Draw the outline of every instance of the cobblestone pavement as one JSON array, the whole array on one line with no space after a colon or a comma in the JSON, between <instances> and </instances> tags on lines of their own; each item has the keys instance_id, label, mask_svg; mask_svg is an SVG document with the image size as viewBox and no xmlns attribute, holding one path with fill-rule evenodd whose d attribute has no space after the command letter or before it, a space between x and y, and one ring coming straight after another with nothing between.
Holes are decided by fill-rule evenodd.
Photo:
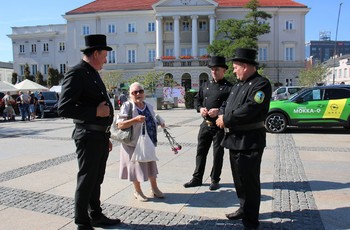
<instances>
[{"instance_id":1,"label":"cobblestone pavement","mask_svg":"<svg viewBox=\"0 0 350 230\"><path fill-rule=\"evenodd\" d=\"M271 211L260 214L264 218L259 229L345 229L350 226L349 221L339 227L324 223L303 165L303 161L300 152L326 153L330 152L343 154L350 152L350 145L338 146L330 145L317 146L309 145L297 146L293 133L269 135L269 143L265 151L273 153L274 158L271 164L273 177L270 201L266 206ZM27 164L22 162L21 166L8 168L0 171L0 215L8 209L12 208L67 218L68 221L55 229L74 229L73 218L73 196L55 195L44 189L31 189L26 186L22 189L20 185L13 185L13 181L23 179L36 173L47 172L56 167L75 161L75 153L62 148L60 154ZM242 223L229 221L223 218L216 218L209 215L192 215L171 209L171 206L163 210L135 207L131 205L120 205L112 199L107 199L103 204L104 211L107 215L121 218L122 224L116 229L242 229ZM45 121L24 122L4 123L0 124L1 149L0 160L12 158L8 151L16 151L16 147L8 148L4 147L6 138L16 144L15 140L20 140L24 143L39 143L43 141L52 141L59 142L63 145L71 142L70 133L72 126L68 120L53 119ZM169 126L174 133L180 140L182 134L185 141L181 141L182 146L194 152L196 145L196 134L200 120L186 109L181 113L177 110L170 110L162 113L163 117L170 121ZM17 226L14 222L12 226L0 224L0 229L31 229L30 224L26 226ZM166 139L160 139L159 148L164 150L167 145ZM180 131L185 127L190 130L190 138ZM345 192L349 198L349 186L345 186ZM50 143L47 143L46 151L50 151ZM170 159L179 159L181 154ZM343 211L349 214L349 207ZM189 179L191 174L181 180ZM264 169L262 169L262 177L264 177ZM51 135L42 135L46 132ZM55 129L61 130L56 133ZM114 143L117 149L118 144ZM193 171L193 167L188 172ZM204 198L202 202L207 202ZM4 221L0 217L0 222ZM229 173L227 168L225 172Z\"/></svg>"}]
</instances>

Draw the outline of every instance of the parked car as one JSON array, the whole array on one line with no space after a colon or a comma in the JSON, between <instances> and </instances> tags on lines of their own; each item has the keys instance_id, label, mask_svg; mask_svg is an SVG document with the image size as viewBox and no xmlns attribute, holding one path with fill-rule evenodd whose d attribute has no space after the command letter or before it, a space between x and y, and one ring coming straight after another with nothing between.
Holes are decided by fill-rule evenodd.
<instances>
[{"instance_id":1,"label":"parked car","mask_svg":"<svg viewBox=\"0 0 350 230\"><path fill-rule=\"evenodd\" d=\"M333 85L331 86L318 86L304 89L293 96L289 100L275 101L270 101L270 108L265 123L266 128L269 132L276 133L284 132L288 126L342 126L349 129L350 123L350 85Z\"/></svg>"},{"instance_id":2,"label":"parked car","mask_svg":"<svg viewBox=\"0 0 350 230\"><path fill-rule=\"evenodd\" d=\"M300 86L282 86L284 87L280 87L273 92L272 95L272 100L285 100L291 97L291 96L306 87Z\"/></svg>"},{"instance_id":3,"label":"parked car","mask_svg":"<svg viewBox=\"0 0 350 230\"><path fill-rule=\"evenodd\" d=\"M56 92L48 91L46 92L42 92L42 94L44 98L45 107L44 108L44 114L52 114L58 116L57 110L59 97L58 98L58 94ZM34 92L36 98L37 97L39 100L38 92ZM40 112L39 107L37 110L37 114L41 113Z\"/></svg>"}]
</instances>

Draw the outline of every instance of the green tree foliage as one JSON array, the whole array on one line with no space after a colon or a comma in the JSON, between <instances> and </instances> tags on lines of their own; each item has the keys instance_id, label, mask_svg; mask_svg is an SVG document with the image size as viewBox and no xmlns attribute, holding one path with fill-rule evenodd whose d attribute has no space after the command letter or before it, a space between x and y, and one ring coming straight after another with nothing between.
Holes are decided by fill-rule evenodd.
<instances>
[{"instance_id":1,"label":"green tree foliage","mask_svg":"<svg viewBox=\"0 0 350 230\"><path fill-rule=\"evenodd\" d=\"M258 11L259 3L258 5L258 0L252 0L244 7L251 10L242 20L235 19L231 19L219 21L217 30L215 34L216 38L211 45L208 46L208 52L214 55L219 55L231 58L233 57L237 48L249 48L258 49L258 36L265 34L270 32L270 25L267 23L265 23L267 19L272 17L271 15L263 11ZM234 83L236 81L236 77L232 70L232 65L228 64L229 68L226 72L225 77L230 81Z\"/></svg>"},{"instance_id":2,"label":"green tree foliage","mask_svg":"<svg viewBox=\"0 0 350 230\"><path fill-rule=\"evenodd\" d=\"M106 87L108 92L111 93L116 86L118 89L119 84L122 83L122 73L119 71L111 71L113 72L108 72L104 73L102 77L102 81L103 81Z\"/></svg>"},{"instance_id":3,"label":"green tree foliage","mask_svg":"<svg viewBox=\"0 0 350 230\"><path fill-rule=\"evenodd\" d=\"M159 83L160 79L162 79L164 75L165 74L161 72L152 71L148 72L144 75L138 75L133 77L128 80L128 83L132 84L134 82L138 82L142 84L146 90L148 90L153 96L155 93L156 87Z\"/></svg>"},{"instance_id":4,"label":"green tree foliage","mask_svg":"<svg viewBox=\"0 0 350 230\"><path fill-rule=\"evenodd\" d=\"M27 79L32 81L34 80L34 76L32 75L30 75L30 69L28 64L25 64L24 71L24 79Z\"/></svg>"},{"instance_id":5,"label":"green tree foliage","mask_svg":"<svg viewBox=\"0 0 350 230\"><path fill-rule=\"evenodd\" d=\"M12 84L16 84L18 76L19 75L15 72L13 72L12 75L11 82Z\"/></svg>"},{"instance_id":6,"label":"green tree foliage","mask_svg":"<svg viewBox=\"0 0 350 230\"><path fill-rule=\"evenodd\" d=\"M49 68L48 71L47 86L50 88L55 85L59 85L60 80L63 79L64 75L59 73L59 71L58 70L53 68Z\"/></svg>"},{"instance_id":7,"label":"green tree foliage","mask_svg":"<svg viewBox=\"0 0 350 230\"><path fill-rule=\"evenodd\" d=\"M300 72L299 81L299 85L304 86L315 86L316 84L324 82L327 72L327 68L321 65L318 65L310 69L301 70Z\"/></svg>"},{"instance_id":8,"label":"green tree foliage","mask_svg":"<svg viewBox=\"0 0 350 230\"><path fill-rule=\"evenodd\" d=\"M39 71L38 71L35 76L35 82L39 84L44 86L45 85L45 81L42 79L44 78L41 72Z\"/></svg>"}]
</instances>

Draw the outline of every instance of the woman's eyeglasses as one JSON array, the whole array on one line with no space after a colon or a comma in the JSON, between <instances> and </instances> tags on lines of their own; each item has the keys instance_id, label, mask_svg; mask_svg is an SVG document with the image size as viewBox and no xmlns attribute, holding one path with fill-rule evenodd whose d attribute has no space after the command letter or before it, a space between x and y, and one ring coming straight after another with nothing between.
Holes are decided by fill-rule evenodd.
<instances>
[{"instance_id":1,"label":"woman's eyeglasses","mask_svg":"<svg viewBox=\"0 0 350 230\"><path fill-rule=\"evenodd\" d=\"M131 92L131 94L135 96L135 95L139 94L143 94L144 92L144 90L142 89L139 90Z\"/></svg>"}]
</instances>

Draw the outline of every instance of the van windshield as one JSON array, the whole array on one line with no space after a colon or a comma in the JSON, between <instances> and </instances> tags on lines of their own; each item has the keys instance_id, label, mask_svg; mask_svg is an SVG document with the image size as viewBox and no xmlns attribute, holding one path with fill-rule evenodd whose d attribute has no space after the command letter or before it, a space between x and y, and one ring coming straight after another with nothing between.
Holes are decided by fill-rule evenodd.
<instances>
[{"instance_id":1,"label":"van windshield","mask_svg":"<svg viewBox=\"0 0 350 230\"><path fill-rule=\"evenodd\" d=\"M57 100L57 96L56 93L52 92L53 93L46 93L44 92L42 93L45 100Z\"/></svg>"}]
</instances>

